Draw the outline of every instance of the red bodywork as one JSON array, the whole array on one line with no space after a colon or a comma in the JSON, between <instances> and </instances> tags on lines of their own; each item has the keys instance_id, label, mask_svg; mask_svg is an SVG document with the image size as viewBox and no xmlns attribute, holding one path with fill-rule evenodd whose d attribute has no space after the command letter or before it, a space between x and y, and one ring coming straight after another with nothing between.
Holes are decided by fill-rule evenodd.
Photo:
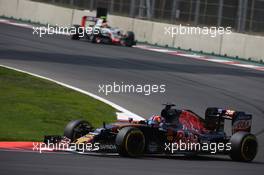
<instances>
[{"instance_id":1,"label":"red bodywork","mask_svg":"<svg viewBox=\"0 0 264 175\"><path fill-rule=\"evenodd\" d=\"M179 122L182 126L184 128L189 130L193 130L198 132L202 132L203 133L207 131L207 129L206 129L204 121L198 116L195 114L189 111L182 110L182 111L179 117Z\"/></svg>"}]
</instances>

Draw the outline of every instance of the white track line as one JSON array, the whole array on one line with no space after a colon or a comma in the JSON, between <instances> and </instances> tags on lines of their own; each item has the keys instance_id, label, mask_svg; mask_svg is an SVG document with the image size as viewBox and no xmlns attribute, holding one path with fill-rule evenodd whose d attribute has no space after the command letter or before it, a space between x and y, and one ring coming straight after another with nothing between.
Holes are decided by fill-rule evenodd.
<instances>
[{"instance_id":1,"label":"white track line","mask_svg":"<svg viewBox=\"0 0 264 175\"><path fill-rule=\"evenodd\" d=\"M6 68L10 69L27 74L33 76L50 81L62 86L63 86L81 93L92 97L109 105L118 110L120 112L116 112L118 121L119 120L128 120L128 118L133 118L134 121L146 120L145 119L134 113L108 100L98 96L94 94L76 87L72 86L67 84L50 78L33 73L29 72L23 70L8 66L0 64L0 66Z\"/></svg>"}]
</instances>

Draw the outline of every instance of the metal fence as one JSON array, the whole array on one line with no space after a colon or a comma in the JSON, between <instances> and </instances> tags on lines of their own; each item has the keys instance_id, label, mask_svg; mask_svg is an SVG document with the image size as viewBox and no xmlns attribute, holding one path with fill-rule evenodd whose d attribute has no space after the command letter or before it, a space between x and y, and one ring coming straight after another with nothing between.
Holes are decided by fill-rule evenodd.
<instances>
[{"instance_id":1,"label":"metal fence","mask_svg":"<svg viewBox=\"0 0 264 175\"><path fill-rule=\"evenodd\" d=\"M188 24L192 26L218 26L231 27L238 32L264 33L264 0L37 0L44 2L51 3L68 7L72 7L82 9L94 10L98 7L107 8L109 13L112 14L132 17L175 24Z\"/></svg>"}]
</instances>

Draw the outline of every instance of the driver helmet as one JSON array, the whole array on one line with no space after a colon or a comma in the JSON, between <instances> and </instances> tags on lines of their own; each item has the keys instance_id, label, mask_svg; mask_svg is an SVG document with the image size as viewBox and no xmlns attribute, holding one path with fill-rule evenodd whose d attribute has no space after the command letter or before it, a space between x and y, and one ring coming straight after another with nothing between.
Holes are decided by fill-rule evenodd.
<instances>
[{"instance_id":1,"label":"driver helmet","mask_svg":"<svg viewBox=\"0 0 264 175\"><path fill-rule=\"evenodd\" d=\"M153 121L158 124L164 122L163 116L162 118L160 115L155 115L152 117L152 121Z\"/></svg>"}]
</instances>

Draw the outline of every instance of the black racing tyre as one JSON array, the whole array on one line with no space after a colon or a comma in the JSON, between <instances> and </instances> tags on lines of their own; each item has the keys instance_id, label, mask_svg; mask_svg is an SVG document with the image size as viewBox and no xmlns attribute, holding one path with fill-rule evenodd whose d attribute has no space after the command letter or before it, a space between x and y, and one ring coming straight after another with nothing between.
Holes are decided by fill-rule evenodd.
<instances>
[{"instance_id":1,"label":"black racing tyre","mask_svg":"<svg viewBox=\"0 0 264 175\"><path fill-rule=\"evenodd\" d=\"M130 31L128 31L126 35L125 42L125 46L129 47L133 47L131 46L135 45L135 37L134 32Z\"/></svg>"},{"instance_id":2,"label":"black racing tyre","mask_svg":"<svg viewBox=\"0 0 264 175\"><path fill-rule=\"evenodd\" d=\"M74 40L80 40L79 34L73 34L75 35L71 35L71 39Z\"/></svg>"},{"instance_id":3,"label":"black racing tyre","mask_svg":"<svg viewBox=\"0 0 264 175\"><path fill-rule=\"evenodd\" d=\"M145 137L143 133L140 129L133 127L123 127L119 132L116 137L116 147L117 145L118 152L121 156L132 157L138 157L143 155L145 150Z\"/></svg>"},{"instance_id":4,"label":"black racing tyre","mask_svg":"<svg viewBox=\"0 0 264 175\"><path fill-rule=\"evenodd\" d=\"M74 26L76 33L72 34L71 37L72 40L80 40L80 34L77 32L79 32L79 28L82 26L79 25L74 25Z\"/></svg>"},{"instance_id":5,"label":"black racing tyre","mask_svg":"<svg viewBox=\"0 0 264 175\"><path fill-rule=\"evenodd\" d=\"M65 136L70 139L72 140L70 141L74 141L79 138L87 134L91 131L92 131L92 127L91 127L90 123L84 120L78 119L80 120L74 120L68 123L65 128L64 131L64 136Z\"/></svg>"},{"instance_id":6,"label":"black racing tyre","mask_svg":"<svg viewBox=\"0 0 264 175\"><path fill-rule=\"evenodd\" d=\"M231 149L232 147L230 154L231 159L237 161L249 162L253 160L255 157L257 153L258 145L256 137L252 134L247 132L240 131L231 136L230 143L231 141Z\"/></svg>"}]
</instances>

